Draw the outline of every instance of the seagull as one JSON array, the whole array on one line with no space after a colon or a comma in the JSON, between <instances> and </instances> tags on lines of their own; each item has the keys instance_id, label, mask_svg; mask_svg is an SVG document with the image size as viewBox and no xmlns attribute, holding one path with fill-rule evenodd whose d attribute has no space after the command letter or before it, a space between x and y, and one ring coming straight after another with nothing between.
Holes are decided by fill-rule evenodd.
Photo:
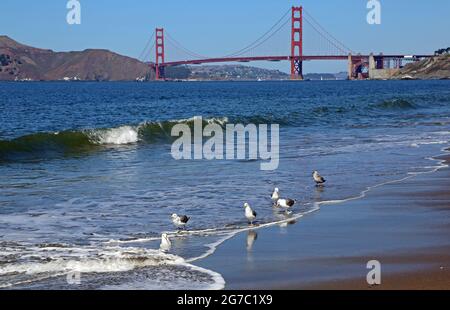
<instances>
[{"instance_id":1,"label":"seagull","mask_svg":"<svg viewBox=\"0 0 450 310\"><path fill-rule=\"evenodd\" d=\"M172 216L171 216L173 224L179 229L185 229L187 224L190 219L191 218L185 215L181 216L179 216L176 214L172 214Z\"/></svg>"},{"instance_id":2,"label":"seagull","mask_svg":"<svg viewBox=\"0 0 450 310\"><path fill-rule=\"evenodd\" d=\"M170 239L169 239L167 234L163 233L161 239L160 250L165 251L171 250L170 249L172 244L171 243Z\"/></svg>"},{"instance_id":3,"label":"seagull","mask_svg":"<svg viewBox=\"0 0 450 310\"><path fill-rule=\"evenodd\" d=\"M313 174L313 178L316 183L317 186L323 185L326 181L318 172L319 171L314 171Z\"/></svg>"},{"instance_id":4,"label":"seagull","mask_svg":"<svg viewBox=\"0 0 450 310\"><path fill-rule=\"evenodd\" d=\"M280 197L279 193L279 189L277 188L275 188L273 193L271 197L272 200L276 202Z\"/></svg>"},{"instance_id":5,"label":"seagull","mask_svg":"<svg viewBox=\"0 0 450 310\"><path fill-rule=\"evenodd\" d=\"M296 201L292 199L278 199L276 205L276 207L279 207L287 209L291 208L295 205Z\"/></svg>"},{"instance_id":6,"label":"seagull","mask_svg":"<svg viewBox=\"0 0 450 310\"><path fill-rule=\"evenodd\" d=\"M248 203L245 203L244 205L245 211L245 215L248 220L250 225L253 225L253 223L257 215L257 213L253 210L252 209Z\"/></svg>"}]
</instances>

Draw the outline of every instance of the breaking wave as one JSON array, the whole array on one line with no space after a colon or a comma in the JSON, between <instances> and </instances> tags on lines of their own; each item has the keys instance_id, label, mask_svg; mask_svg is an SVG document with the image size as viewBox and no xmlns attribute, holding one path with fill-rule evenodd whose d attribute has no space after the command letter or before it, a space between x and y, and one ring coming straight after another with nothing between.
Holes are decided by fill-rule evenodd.
<instances>
[{"instance_id":1,"label":"breaking wave","mask_svg":"<svg viewBox=\"0 0 450 310\"><path fill-rule=\"evenodd\" d=\"M80 153L98 149L102 146L117 146L135 144L140 142L153 143L173 141L175 138L171 136L171 131L174 126L178 124L185 124L193 129L195 118L174 120L158 122L145 122L138 125L127 125L113 128L97 129L89 129L77 131L68 131L47 133L37 133L24 136L10 140L0 140L0 161L6 161L21 158L25 159L32 158L46 158L55 155L68 155ZM228 118L209 118L203 120L204 125L214 123L223 126L228 122Z\"/></svg>"}]
</instances>

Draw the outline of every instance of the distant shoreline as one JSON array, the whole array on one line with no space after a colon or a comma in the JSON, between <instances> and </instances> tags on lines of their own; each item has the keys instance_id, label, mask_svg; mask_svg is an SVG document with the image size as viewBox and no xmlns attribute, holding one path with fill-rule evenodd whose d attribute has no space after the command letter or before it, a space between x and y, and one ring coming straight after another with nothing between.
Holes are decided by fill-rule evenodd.
<instances>
[{"instance_id":1,"label":"distant shoreline","mask_svg":"<svg viewBox=\"0 0 450 310\"><path fill-rule=\"evenodd\" d=\"M124 81L149 82L155 80L155 73L150 64L131 57L125 56L103 49L87 49L82 51L62 52L55 52L51 50L31 47L17 42L6 36L0 36L0 81L16 81L20 82L41 81L64 81L71 82L90 81ZM278 70L266 69L238 64L190 66L177 66L165 68L165 75L168 81L267 81L289 80L289 74ZM388 80L403 79L423 80L450 79L450 55L447 54L412 63L386 76ZM310 73L304 74L304 81L325 80L329 81L340 80L345 80L349 73L343 72L337 73Z\"/></svg>"},{"instance_id":2,"label":"distant shoreline","mask_svg":"<svg viewBox=\"0 0 450 310\"><path fill-rule=\"evenodd\" d=\"M365 82L369 81L376 82L383 82L402 81L406 82L411 81L446 81L450 80L450 78L433 78L431 79L387 79L381 80L377 79L373 80L369 79L361 80L347 80L343 79L341 80L294 80L250 80L170 80L160 81L154 80L142 82L135 81L131 80L111 81L82 80L78 81L49 80L16 81L12 80L0 80L0 83L15 83L19 84L36 83L59 83L63 84L65 83L69 84L74 83L128 83L145 84L152 83L150 84L171 83L199 83L222 82L226 83L245 82L285 82L292 83L315 82L343 82L347 81L352 82Z\"/></svg>"}]
</instances>

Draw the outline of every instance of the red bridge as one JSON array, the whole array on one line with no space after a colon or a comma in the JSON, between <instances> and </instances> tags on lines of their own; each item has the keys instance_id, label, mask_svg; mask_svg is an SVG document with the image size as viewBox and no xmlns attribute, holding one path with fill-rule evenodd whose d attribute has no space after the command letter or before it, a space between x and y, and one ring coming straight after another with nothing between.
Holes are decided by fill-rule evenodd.
<instances>
[{"instance_id":1,"label":"red bridge","mask_svg":"<svg viewBox=\"0 0 450 310\"><path fill-rule=\"evenodd\" d=\"M209 63L245 62L260 61L290 61L290 76L292 80L303 80L303 62L319 60L339 60L348 61L348 79L360 79L369 77L370 70L379 70L402 67L403 63L409 61L415 61L425 58L432 57L432 55L372 55L364 55L355 53L339 41L326 30L309 14L301 7L291 7L271 28L255 41L238 51L221 57L206 57L193 52L186 48L161 28L157 28L141 55L145 55L147 51L155 50L155 59L149 63L154 71L157 80L165 80L165 68L173 66L186 65L195 65ZM263 56L247 55L251 53L255 54L257 49L263 46L277 35L283 33L284 26L289 26L289 38L290 48L288 52L277 54L273 56ZM316 52L306 54L304 50L305 35L305 26L309 27L310 37L308 43L319 40L319 46L313 44ZM166 61L167 56L165 46L166 40L172 45L174 51L180 52L184 55L172 58L184 60L176 60ZM272 48L281 44L271 44ZM153 40L153 45L149 46Z\"/></svg>"}]
</instances>

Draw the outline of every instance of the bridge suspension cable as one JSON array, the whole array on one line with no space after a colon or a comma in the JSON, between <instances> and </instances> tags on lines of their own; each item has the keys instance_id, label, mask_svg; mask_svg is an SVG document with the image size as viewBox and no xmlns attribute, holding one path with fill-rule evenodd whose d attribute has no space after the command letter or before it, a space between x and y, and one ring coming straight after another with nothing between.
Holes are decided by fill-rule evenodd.
<instances>
[{"instance_id":1,"label":"bridge suspension cable","mask_svg":"<svg viewBox=\"0 0 450 310\"><path fill-rule=\"evenodd\" d=\"M269 39L272 37L286 25L290 20L288 17L286 21L283 20L290 14L291 10L292 9L288 9L283 15L274 25L261 36L250 44L243 48L233 53L223 56L225 58L239 56L258 47L264 43ZM276 27L281 24L281 26L277 28ZM275 32L273 30L276 28Z\"/></svg>"},{"instance_id":2,"label":"bridge suspension cable","mask_svg":"<svg viewBox=\"0 0 450 310\"><path fill-rule=\"evenodd\" d=\"M226 58L240 56L253 50L265 43L270 39L282 29L290 22L290 18L289 13L291 12L291 8L285 12L281 18L277 20L275 24L271 27L262 35L257 39L248 45L234 52L227 55L222 56L219 58ZM217 58L199 54L185 47L178 41L166 31L167 42L180 51L184 54L194 58L200 59L204 59Z\"/></svg>"},{"instance_id":3,"label":"bridge suspension cable","mask_svg":"<svg viewBox=\"0 0 450 310\"><path fill-rule=\"evenodd\" d=\"M190 50L191 49L186 48L180 43L170 35L170 34L166 29L166 38L168 39L168 43L171 43L173 46L182 51L186 54L195 58L202 58L204 59L211 58L203 55L202 55Z\"/></svg>"},{"instance_id":4,"label":"bridge suspension cable","mask_svg":"<svg viewBox=\"0 0 450 310\"><path fill-rule=\"evenodd\" d=\"M322 26L309 12L304 9L303 8L304 14L304 20L307 24L311 26L313 30L335 48L343 54L354 53L353 51L340 41L337 39Z\"/></svg>"},{"instance_id":5,"label":"bridge suspension cable","mask_svg":"<svg viewBox=\"0 0 450 310\"><path fill-rule=\"evenodd\" d=\"M153 33L151 37L147 42L143 50L142 51L139 55L138 60L145 62L146 59L145 59L148 54L148 53L152 52L155 45L155 39L154 41L155 35L155 33ZM150 56L149 61L151 58ZM153 45L150 45L151 44Z\"/></svg>"}]
</instances>

